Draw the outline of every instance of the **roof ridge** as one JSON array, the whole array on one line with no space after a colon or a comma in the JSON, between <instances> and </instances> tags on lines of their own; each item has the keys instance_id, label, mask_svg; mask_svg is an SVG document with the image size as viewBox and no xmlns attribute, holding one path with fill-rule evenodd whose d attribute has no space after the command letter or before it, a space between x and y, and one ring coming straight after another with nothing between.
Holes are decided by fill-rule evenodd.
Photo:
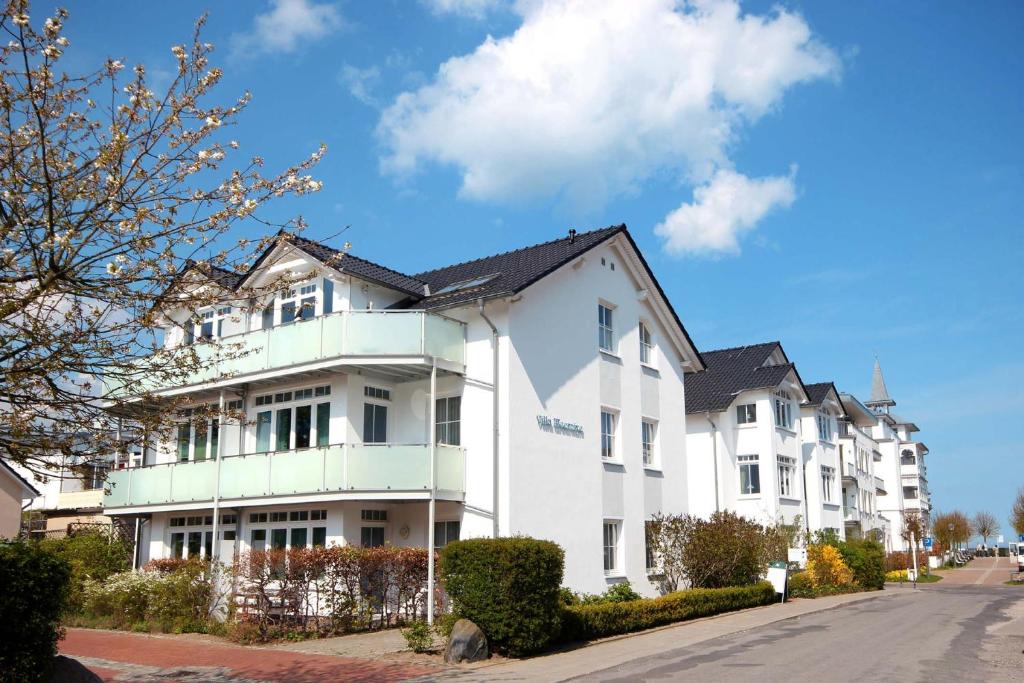
<instances>
[{"instance_id":1,"label":"roof ridge","mask_svg":"<svg viewBox=\"0 0 1024 683\"><path fill-rule=\"evenodd\" d=\"M568 236L563 236L551 240L510 250L447 265L414 274L412 277L418 279L420 276L445 270L506 256L525 251L550 245L568 239ZM597 233L625 229L625 224L612 225L576 234L573 239L578 240L586 236L593 235Z\"/></svg>"},{"instance_id":2,"label":"roof ridge","mask_svg":"<svg viewBox=\"0 0 1024 683\"><path fill-rule=\"evenodd\" d=\"M395 274L414 280L419 280L416 277L362 257L351 253L347 251L337 249L320 241L311 239L301 235L282 230L281 233L287 237L306 242L331 251L337 254L370 264Z\"/></svg>"},{"instance_id":3,"label":"roof ridge","mask_svg":"<svg viewBox=\"0 0 1024 683\"><path fill-rule=\"evenodd\" d=\"M717 349L701 351L701 354L720 353L742 350L750 348L754 348L772 345L781 345L781 342L777 340L771 340L773 341L759 342L760 343L742 345L720 349Z\"/></svg>"}]
</instances>

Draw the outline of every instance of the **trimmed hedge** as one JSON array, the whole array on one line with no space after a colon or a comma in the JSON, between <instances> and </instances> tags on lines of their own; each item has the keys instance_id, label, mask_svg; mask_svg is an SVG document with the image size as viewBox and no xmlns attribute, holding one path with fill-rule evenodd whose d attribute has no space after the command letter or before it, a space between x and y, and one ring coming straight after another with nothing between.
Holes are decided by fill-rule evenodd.
<instances>
[{"instance_id":1,"label":"trimmed hedge","mask_svg":"<svg viewBox=\"0 0 1024 683\"><path fill-rule=\"evenodd\" d=\"M542 651L558 633L562 609L560 594L564 563L564 552L556 543L523 537L493 539L473 539L449 543L442 551L440 572L446 591L452 602L454 614L472 621L484 631L492 648L514 656Z\"/></svg>"},{"instance_id":2,"label":"trimmed hedge","mask_svg":"<svg viewBox=\"0 0 1024 683\"><path fill-rule=\"evenodd\" d=\"M588 640L646 629L666 624L758 606L770 604L778 600L776 592L770 583L761 582L753 585L712 589L691 589L668 594L657 598L615 603L607 603L566 607L563 612L561 637L563 641Z\"/></svg>"},{"instance_id":3,"label":"trimmed hedge","mask_svg":"<svg viewBox=\"0 0 1024 683\"><path fill-rule=\"evenodd\" d=\"M0 541L0 641L0 681L48 681L57 653L56 643L62 635L59 621L66 604L71 573L68 562L34 542Z\"/></svg>"},{"instance_id":4,"label":"trimmed hedge","mask_svg":"<svg viewBox=\"0 0 1024 683\"><path fill-rule=\"evenodd\" d=\"M838 548L847 566L852 570L854 581L866 590L880 590L884 588L885 580L885 563L886 559L884 547L878 542L870 540L849 540L839 544Z\"/></svg>"}]
</instances>

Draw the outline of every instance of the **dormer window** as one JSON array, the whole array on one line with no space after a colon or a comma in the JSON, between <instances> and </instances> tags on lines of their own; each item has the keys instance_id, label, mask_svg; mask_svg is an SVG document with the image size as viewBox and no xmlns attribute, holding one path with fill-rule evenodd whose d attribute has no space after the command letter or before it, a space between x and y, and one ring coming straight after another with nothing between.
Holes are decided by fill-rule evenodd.
<instances>
[{"instance_id":1,"label":"dormer window","mask_svg":"<svg viewBox=\"0 0 1024 683\"><path fill-rule=\"evenodd\" d=\"M777 427L780 427L791 430L793 426L791 397L787 391L779 390L774 393L774 403L776 423Z\"/></svg>"},{"instance_id":2,"label":"dormer window","mask_svg":"<svg viewBox=\"0 0 1024 683\"><path fill-rule=\"evenodd\" d=\"M226 306L213 309L212 308L199 311L199 322L198 326L199 330L198 338L204 340L221 339L224 335L224 319L231 315L232 309L230 306Z\"/></svg>"}]
</instances>

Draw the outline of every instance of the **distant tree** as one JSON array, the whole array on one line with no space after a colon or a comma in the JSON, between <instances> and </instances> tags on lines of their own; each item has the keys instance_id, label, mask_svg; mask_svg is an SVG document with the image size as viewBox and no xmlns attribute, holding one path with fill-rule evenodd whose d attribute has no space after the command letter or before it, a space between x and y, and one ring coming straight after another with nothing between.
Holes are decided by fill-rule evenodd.
<instances>
[{"instance_id":1,"label":"distant tree","mask_svg":"<svg viewBox=\"0 0 1024 683\"><path fill-rule=\"evenodd\" d=\"M318 162L325 148L277 174L263 175L263 159L256 155L239 158L239 144L226 134L251 99L248 93L227 101L210 102L223 71L209 63L213 46L200 40L201 18L189 43L170 47L173 76L159 92L143 64L129 68L113 57L94 68L69 75L63 67L82 63L63 59L71 44L62 31L68 14L62 8L49 17L31 16L28 0L9 0L0 11L0 244L0 457L46 473L54 453L90 459L123 449L101 385L109 381L136 395L145 394L146 379L174 383L195 371L200 363L196 350L161 355L162 341L152 330L168 323L165 311L222 303L226 290L214 286L180 287L185 269L216 279L246 270L251 255L269 242L230 238L231 231L243 222L256 225L265 235L269 226L302 230L302 219L273 220L260 209L273 198L315 192L322 185L304 172ZM173 401L158 411L134 414L143 432L175 419Z\"/></svg>"},{"instance_id":2,"label":"distant tree","mask_svg":"<svg viewBox=\"0 0 1024 683\"><path fill-rule=\"evenodd\" d=\"M950 549L959 544L965 544L971 537L971 524L965 514L956 510L949 512L935 515L933 522L933 533L943 548Z\"/></svg>"},{"instance_id":3,"label":"distant tree","mask_svg":"<svg viewBox=\"0 0 1024 683\"><path fill-rule=\"evenodd\" d=\"M979 511L974 517L971 523L972 530L976 536L981 536L985 545L988 546L988 538L997 535L1000 529L999 524L995 516L986 511Z\"/></svg>"},{"instance_id":4,"label":"distant tree","mask_svg":"<svg viewBox=\"0 0 1024 683\"><path fill-rule=\"evenodd\" d=\"M1012 526L1017 534L1024 534L1024 486L1018 492L1012 508L1010 521Z\"/></svg>"},{"instance_id":5,"label":"distant tree","mask_svg":"<svg viewBox=\"0 0 1024 683\"><path fill-rule=\"evenodd\" d=\"M918 511L908 511L904 516L903 528L901 532L901 537L909 544L913 536L914 541L914 551L918 548L927 532L926 524L923 516Z\"/></svg>"}]
</instances>

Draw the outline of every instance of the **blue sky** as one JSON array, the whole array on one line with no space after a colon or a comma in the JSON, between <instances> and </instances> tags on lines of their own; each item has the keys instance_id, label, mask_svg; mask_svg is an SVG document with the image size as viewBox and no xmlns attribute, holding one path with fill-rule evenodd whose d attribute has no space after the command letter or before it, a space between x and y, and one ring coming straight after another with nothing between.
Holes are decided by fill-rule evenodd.
<instances>
[{"instance_id":1,"label":"blue sky","mask_svg":"<svg viewBox=\"0 0 1024 683\"><path fill-rule=\"evenodd\" d=\"M356 254L411 273L556 237L568 230L627 223L698 345L705 350L779 338L806 381L834 380L840 389L867 398L874 355L878 354L899 413L916 421L931 451L928 476L938 509L991 510L1005 529L1012 495L1024 482L1021 439L1024 363L1018 350L1024 331L1024 224L1020 205L1024 190L1024 55L1019 48L1024 9L1019 3L744 3L738 12L727 2L673 10L670 2L630 3L628 11L568 0L528 0L512 6L491 0L342 2L283 0L279 2L71 3L65 66L76 69L111 57L145 64L158 83L173 67L170 45L187 41L195 16L210 10L206 39L216 44L225 100L248 88L255 98L231 137L267 159L268 170L294 162L325 141L330 151L316 172L324 191L270 209L277 217L302 212L312 237L332 236L345 226Z\"/></svg>"}]
</instances>

